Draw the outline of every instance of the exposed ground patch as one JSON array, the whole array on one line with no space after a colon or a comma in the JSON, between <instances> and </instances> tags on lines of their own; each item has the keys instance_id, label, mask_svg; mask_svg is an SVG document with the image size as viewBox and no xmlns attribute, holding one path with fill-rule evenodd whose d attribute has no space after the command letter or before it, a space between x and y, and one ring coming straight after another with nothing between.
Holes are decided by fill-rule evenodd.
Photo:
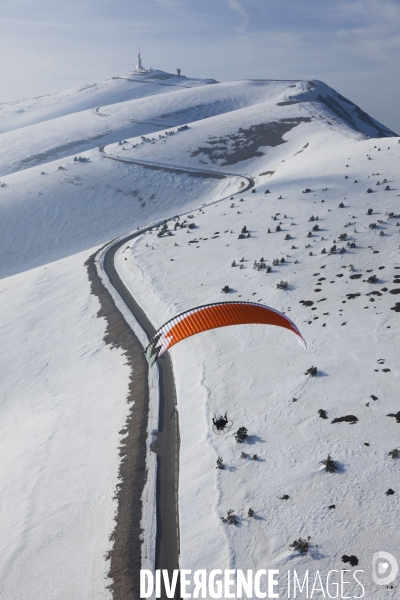
<instances>
[{"instance_id":1,"label":"exposed ground patch","mask_svg":"<svg viewBox=\"0 0 400 600\"><path fill-rule=\"evenodd\" d=\"M290 118L252 126L246 129L240 128L237 133L233 133L213 140L213 136L209 136L209 141L206 142L208 146L202 146L190 154L191 158L201 154L206 155L213 163L217 162L222 166L227 166L265 154L258 149L265 146L274 147L287 142L282 137L296 126L303 122L311 122L311 118L307 117L300 117L296 118Z\"/></svg>"},{"instance_id":2,"label":"exposed ground patch","mask_svg":"<svg viewBox=\"0 0 400 600\"><path fill-rule=\"evenodd\" d=\"M141 497L147 478L146 455L147 428L149 408L148 369L142 346L116 307L110 294L104 287L98 275L94 261L97 253L88 258L85 264L87 268L92 294L99 299L101 307L97 314L97 318L104 318L107 324L104 341L112 347L122 349L131 371L127 401L130 406L128 418L121 432L125 437L120 447L121 462L118 475L120 482L117 487L116 494L118 506L114 530L110 539L114 542L112 549L107 557L110 561L110 569L108 576L114 580L110 586L114 600L123 600L140 599L139 574L141 566L141 527L142 506Z\"/></svg>"}]
</instances>

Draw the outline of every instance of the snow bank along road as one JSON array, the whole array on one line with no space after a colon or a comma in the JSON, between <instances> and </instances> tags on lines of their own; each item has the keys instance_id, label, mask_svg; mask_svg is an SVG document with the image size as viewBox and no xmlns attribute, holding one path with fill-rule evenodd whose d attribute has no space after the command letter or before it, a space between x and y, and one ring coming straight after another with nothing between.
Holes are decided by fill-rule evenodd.
<instances>
[{"instance_id":1,"label":"snow bank along road","mask_svg":"<svg viewBox=\"0 0 400 600\"><path fill-rule=\"evenodd\" d=\"M180 173L198 174L200 176L216 178L222 179L228 177L239 177L246 180L248 184L243 184L240 190L229 195L234 195L245 192L254 187L255 183L254 179L247 176L234 173L222 172L208 169L204 169L188 166L183 166L172 164L164 164L159 162L136 159L123 158L117 155L113 155L105 152L104 146L100 146L100 150L103 154L103 157L106 158L129 164L133 164L158 170L158 169L171 172ZM227 198L221 198L216 201L219 202Z\"/></svg>"},{"instance_id":2,"label":"snow bank along road","mask_svg":"<svg viewBox=\"0 0 400 600\"><path fill-rule=\"evenodd\" d=\"M177 498L178 478L179 435L174 379L170 356L166 357L159 361L160 400L159 417L159 428L157 448L157 523L156 562L157 568L172 570L178 568L179 556L179 528ZM118 274L114 262L115 255L119 248L133 238L140 234L136 233L112 245L105 255L104 260L104 268L110 281L150 340L156 330L132 296Z\"/></svg>"},{"instance_id":3,"label":"snow bank along road","mask_svg":"<svg viewBox=\"0 0 400 600\"><path fill-rule=\"evenodd\" d=\"M157 569L166 569L170 572L179 567L179 521L178 498L179 458L179 427L174 378L171 359L168 354L159 359L158 363L159 373L159 395L160 399L157 450L157 530L155 563ZM120 240L111 245L104 255L104 268L109 280L146 334L150 341L157 329L151 323L122 280L117 271L115 264L115 255L120 248L134 238L142 234L143 230ZM174 166L124 159L110 155L104 154L105 158L136 164L140 164L153 168L187 172L195 171L209 177L230 177L225 173ZM255 182L247 177L239 176L248 182L237 193L241 193L253 187ZM175 597L179 597L178 585Z\"/></svg>"}]
</instances>

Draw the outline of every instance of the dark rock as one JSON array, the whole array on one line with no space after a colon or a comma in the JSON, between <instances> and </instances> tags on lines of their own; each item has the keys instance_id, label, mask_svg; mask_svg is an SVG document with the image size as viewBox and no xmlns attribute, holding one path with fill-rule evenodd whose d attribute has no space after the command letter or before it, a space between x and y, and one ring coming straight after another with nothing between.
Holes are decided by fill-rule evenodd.
<instances>
[{"instance_id":1,"label":"dark rock","mask_svg":"<svg viewBox=\"0 0 400 600\"><path fill-rule=\"evenodd\" d=\"M351 424L355 424L358 420L358 418L356 416L352 415L348 415L342 417L333 419L331 422L331 423L348 422Z\"/></svg>"},{"instance_id":2,"label":"dark rock","mask_svg":"<svg viewBox=\"0 0 400 600\"><path fill-rule=\"evenodd\" d=\"M349 556L345 555L342 556L342 561L345 563L350 563L350 564L352 567L357 566L359 562L357 557L353 555Z\"/></svg>"}]
</instances>

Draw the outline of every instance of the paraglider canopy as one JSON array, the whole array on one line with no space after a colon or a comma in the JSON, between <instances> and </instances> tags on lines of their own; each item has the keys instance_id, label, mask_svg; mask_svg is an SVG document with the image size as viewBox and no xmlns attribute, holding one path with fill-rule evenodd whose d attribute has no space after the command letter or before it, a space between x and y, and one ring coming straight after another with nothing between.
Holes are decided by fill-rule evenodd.
<instances>
[{"instance_id":1,"label":"paraglider canopy","mask_svg":"<svg viewBox=\"0 0 400 600\"><path fill-rule=\"evenodd\" d=\"M272 308L261 304L246 302L221 302L193 308L178 315L160 327L146 349L146 356L150 366L153 366L157 359L174 345L183 340L198 333L212 329L233 325L246 324L262 324L279 326L288 329L294 333L302 346L306 348L305 340L295 325L287 316Z\"/></svg>"}]
</instances>

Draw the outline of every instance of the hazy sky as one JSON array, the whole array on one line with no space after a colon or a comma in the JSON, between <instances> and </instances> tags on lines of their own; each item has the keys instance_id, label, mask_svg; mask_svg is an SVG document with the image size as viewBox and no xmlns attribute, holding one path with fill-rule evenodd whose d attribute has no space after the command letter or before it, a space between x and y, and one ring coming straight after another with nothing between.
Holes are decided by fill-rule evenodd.
<instances>
[{"instance_id":1,"label":"hazy sky","mask_svg":"<svg viewBox=\"0 0 400 600\"><path fill-rule=\"evenodd\" d=\"M137 50L140 45L144 65L172 72L179 66L186 76L214 78L220 81L245 78L282 79L310 78L323 80L389 127L400 133L400 0L85 0L0 0L0 102L49 93L103 80L127 72L135 66Z\"/></svg>"}]
</instances>

